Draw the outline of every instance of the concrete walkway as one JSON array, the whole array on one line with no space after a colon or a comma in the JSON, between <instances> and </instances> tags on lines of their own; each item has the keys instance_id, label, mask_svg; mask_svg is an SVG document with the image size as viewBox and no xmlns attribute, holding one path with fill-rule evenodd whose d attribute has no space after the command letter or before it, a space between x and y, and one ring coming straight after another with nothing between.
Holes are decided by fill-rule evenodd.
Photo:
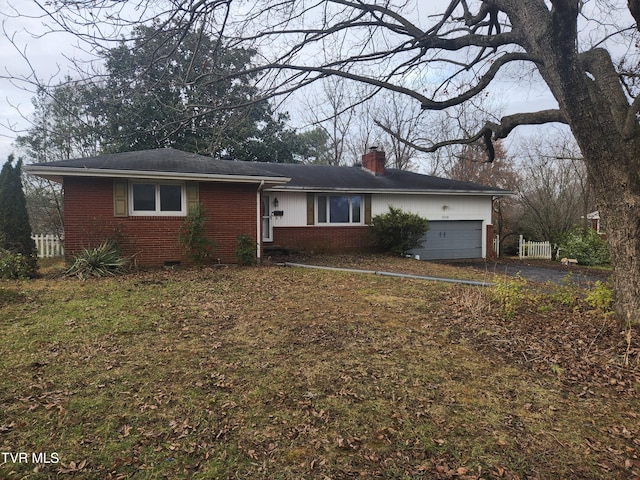
<instances>
[{"instance_id":1,"label":"concrete walkway","mask_svg":"<svg viewBox=\"0 0 640 480\"><path fill-rule=\"evenodd\" d=\"M394 277L433 281L478 286L493 286L494 284L489 282L469 280L457 279L442 278L409 274L381 271L334 267L312 265L290 262L286 262L280 265L287 267L307 268L336 271L376 275Z\"/></svg>"},{"instance_id":2,"label":"concrete walkway","mask_svg":"<svg viewBox=\"0 0 640 480\"><path fill-rule=\"evenodd\" d=\"M532 265L515 262L495 262L453 261L451 262L443 262L450 265L471 268L491 274L500 274L514 277L518 275L528 281L543 283L549 282L556 284L573 284L583 286L593 285L597 281L606 282L612 274L605 270L601 271L593 270L583 270L578 267L560 268L556 265L545 266L541 265ZM385 276L451 283L478 286L494 286L491 282L471 280L446 278L401 273L385 271L324 266L292 262L286 262L277 264L282 266L347 272Z\"/></svg>"}]
</instances>

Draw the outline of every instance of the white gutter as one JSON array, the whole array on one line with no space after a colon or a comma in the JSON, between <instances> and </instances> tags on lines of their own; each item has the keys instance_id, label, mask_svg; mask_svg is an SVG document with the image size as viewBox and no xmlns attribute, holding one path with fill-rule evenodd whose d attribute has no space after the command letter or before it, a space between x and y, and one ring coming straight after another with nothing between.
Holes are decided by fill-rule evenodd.
<instances>
[{"instance_id":1,"label":"white gutter","mask_svg":"<svg viewBox=\"0 0 640 480\"><path fill-rule=\"evenodd\" d=\"M92 177L123 178L150 179L158 180L177 179L185 181L208 181L238 183L259 183L284 184L290 181L290 178L284 177L274 177L255 175L205 174L177 172L162 172L127 170L120 170L70 167L54 167L32 166L28 165L24 167L28 173L43 177L60 177L69 176Z\"/></svg>"},{"instance_id":2,"label":"white gutter","mask_svg":"<svg viewBox=\"0 0 640 480\"><path fill-rule=\"evenodd\" d=\"M256 240L257 238L256 247L256 257L259 263L261 258L261 250L262 236L261 234L262 216L261 193L264 187L264 181L262 181L258 187L256 197L256 221L257 233Z\"/></svg>"},{"instance_id":3,"label":"white gutter","mask_svg":"<svg viewBox=\"0 0 640 480\"><path fill-rule=\"evenodd\" d=\"M326 193L365 193L388 194L419 195L429 194L440 195L449 195L453 194L458 195L488 195L497 196L514 195L517 193L512 191L454 190L430 189L391 189L353 188L328 188L324 187L320 188L308 187L290 187L277 185L273 187L267 187L267 190L275 192L303 192Z\"/></svg>"}]
</instances>

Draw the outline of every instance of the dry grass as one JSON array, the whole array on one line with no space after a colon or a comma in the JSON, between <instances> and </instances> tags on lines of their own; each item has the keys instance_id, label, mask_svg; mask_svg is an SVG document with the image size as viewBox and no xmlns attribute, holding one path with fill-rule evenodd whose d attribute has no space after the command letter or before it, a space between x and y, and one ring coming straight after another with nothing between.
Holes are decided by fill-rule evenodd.
<instances>
[{"instance_id":1,"label":"dry grass","mask_svg":"<svg viewBox=\"0 0 640 480\"><path fill-rule=\"evenodd\" d=\"M0 478L262 478L266 479L421 478L594 478L632 478L640 472L638 403L637 396L605 386L569 382L556 371L531 368L493 347L513 339L499 329L515 319L500 318L499 307L486 290L454 285L322 271L271 267L141 273L113 279L87 281L50 279L0 284L0 322L3 334L0 344L0 452L56 452L60 462L47 464L5 462L0 467ZM576 319L589 313L576 310ZM464 276L464 270L447 273Z\"/></svg>"}]
</instances>

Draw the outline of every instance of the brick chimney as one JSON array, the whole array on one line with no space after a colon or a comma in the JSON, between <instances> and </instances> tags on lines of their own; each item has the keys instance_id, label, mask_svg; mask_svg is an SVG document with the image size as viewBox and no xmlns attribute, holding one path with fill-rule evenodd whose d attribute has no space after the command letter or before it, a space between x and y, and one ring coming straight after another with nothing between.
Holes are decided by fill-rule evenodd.
<instances>
[{"instance_id":1,"label":"brick chimney","mask_svg":"<svg viewBox=\"0 0 640 480\"><path fill-rule=\"evenodd\" d=\"M386 160L384 151L380 150L375 146L371 146L368 153L367 153L362 156L362 167L367 170L371 173L375 175L383 175L385 172L385 164Z\"/></svg>"}]
</instances>

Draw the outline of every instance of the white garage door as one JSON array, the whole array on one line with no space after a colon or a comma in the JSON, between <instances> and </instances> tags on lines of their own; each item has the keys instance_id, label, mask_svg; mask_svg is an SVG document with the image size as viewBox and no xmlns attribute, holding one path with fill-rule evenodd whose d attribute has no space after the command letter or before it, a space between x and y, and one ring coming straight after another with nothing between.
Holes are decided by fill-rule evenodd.
<instances>
[{"instance_id":1,"label":"white garage door","mask_svg":"<svg viewBox=\"0 0 640 480\"><path fill-rule=\"evenodd\" d=\"M412 255L419 255L421 259L431 260L442 259L453 259L482 258L482 221L429 221L429 230L423 243L422 247L411 251Z\"/></svg>"}]
</instances>

